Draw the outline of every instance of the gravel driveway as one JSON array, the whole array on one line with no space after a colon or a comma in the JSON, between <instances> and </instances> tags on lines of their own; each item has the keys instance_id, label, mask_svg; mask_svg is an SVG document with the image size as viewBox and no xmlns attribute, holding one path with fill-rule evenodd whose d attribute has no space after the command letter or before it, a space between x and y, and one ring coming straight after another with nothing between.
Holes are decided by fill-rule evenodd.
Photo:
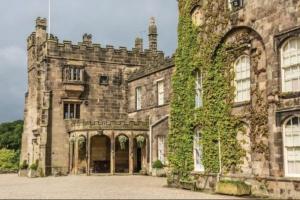
<instances>
[{"instance_id":1,"label":"gravel driveway","mask_svg":"<svg viewBox=\"0 0 300 200\"><path fill-rule=\"evenodd\" d=\"M6 199L10 198L17 199L63 199L61 198L68 199L233 199L233 197L203 193L177 189L166 188L166 178L159 178L143 176L76 176L58 177L36 178L37 179L22 178L15 175L0 175L0 199Z\"/></svg>"}]
</instances>

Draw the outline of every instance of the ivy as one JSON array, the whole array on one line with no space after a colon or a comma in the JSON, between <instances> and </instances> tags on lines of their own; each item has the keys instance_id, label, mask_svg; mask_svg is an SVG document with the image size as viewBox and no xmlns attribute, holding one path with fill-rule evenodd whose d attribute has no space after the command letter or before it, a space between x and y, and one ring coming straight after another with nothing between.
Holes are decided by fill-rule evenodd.
<instances>
[{"instance_id":1,"label":"ivy","mask_svg":"<svg viewBox=\"0 0 300 200\"><path fill-rule=\"evenodd\" d=\"M203 156L202 161L207 173L215 173L219 171L219 153L218 142L221 141L221 149L222 171L227 172L233 167L237 167L245 153L241 148L236 138L239 130L241 130L241 120L232 115L232 106L234 99L234 87L232 83L234 79L232 65L234 54L227 49L234 48L225 44L218 46L227 27L229 19L229 15L224 5L227 5L225 0L220 0L218 5L211 1L208 1L201 6L205 13L205 23L199 27L194 26L191 17L191 12L195 4L195 0L181 0L179 3L179 9L180 13L178 31L178 48L176 53L175 62L176 69L172 79L173 95L171 105L171 125L168 140L170 166L174 174L178 175L180 179L189 179L190 173L194 169L193 160L193 139L196 126L201 130L202 138L200 142L203 149ZM203 78L203 107L195 110L195 77L194 75L196 70L201 71Z\"/></svg>"}]
</instances>

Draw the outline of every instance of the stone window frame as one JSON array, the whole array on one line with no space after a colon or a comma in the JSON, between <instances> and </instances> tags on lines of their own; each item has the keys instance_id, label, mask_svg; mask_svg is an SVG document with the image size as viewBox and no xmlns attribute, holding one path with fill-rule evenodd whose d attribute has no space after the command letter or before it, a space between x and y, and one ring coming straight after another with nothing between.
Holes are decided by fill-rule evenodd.
<instances>
[{"instance_id":1,"label":"stone window frame","mask_svg":"<svg viewBox=\"0 0 300 200\"><path fill-rule=\"evenodd\" d=\"M237 11L245 7L245 5L246 1L244 0L237 0L240 1L240 5L235 7L232 6L232 2L236 0L227 0L228 4L228 9L233 12Z\"/></svg>"},{"instance_id":2,"label":"stone window frame","mask_svg":"<svg viewBox=\"0 0 300 200\"><path fill-rule=\"evenodd\" d=\"M199 142L201 139L201 129L199 128L195 128L194 132L193 143L193 156L194 168L194 172L205 172L205 169L201 158L202 158L200 155L199 159L201 163L197 164L197 157L196 150L198 150L202 153L200 154L203 155L203 146L200 145ZM202 147L202 151L201 149Z\"/></svg>"},{"instance_id":3,"label":"stone window frame","mask_svg":"<svg viewBox=\"0 0 300 200\"><path fill-rule=\"evenodd\" d=\"M250 102L251 100L251 57L249 55L245 54L241 54L234 62L233 64L234 68L233 66L235 76L234 79L235 95L234 103L239 103ZM236 72L237 66L237 62L242 58L244 57L247 57L249 60L249 77L247 78L245 78L242 80L249 79L249 99L243 99L241 100L237 99L237 93L238 89L237 84L237 70ZM243 79L238 79L241 80Z\"/></svg>"},{"instance_id":4,"label":"stone window frame","mask_svg":"<svg viewBox=\"0 0 300 200\"><path fill-rule=\"evenodd\" d=\"M278 73L279 81L280 81L278 85L279 85L280 97L285 99L292 98L300 97L300 91L298 92L284 92L283 89L282 80L283 82L282 75L282 69L281 65L282 61L281 54L281 49L284 45L285 42L294 37L300 37L300 26L297 26L290 29L287 29L280 32L274 36L274 50L276 53L277 60L278 64Z\"/></svg>"},{"instance_id":5,"label":"stone window frame","mask_svg":"<svg viewBox=\"0 0 300 200\"><path fill-rule=\"evenodd\" d=\"M298 120L300 120L300 115L298 114L294 114L292 115L291 115L287 118L286 118L282 124L282 130L283 146L282 144L283 152L283 159L284 169L284 173L285 177L300 177L300 173L298 174L288 173L287 164L288 159L287 158L286 138L286 126L288 122L294 118L298 118ZM300 148L300 146L297 146L293 148ZM297 122L299 123L299 121Z\"/></svg>"},{"instance_id":6,"label":"stone window frame","mask_svg":"<svg viewBox=\"0 0 300 200\"><path fill-rule=\"evenodd\" d=\"M85 76L85 67L81 65L80 66L74 65L65 65L63 66L62 75L62 79L64 83L70 83L68 82L75 83L80 83L84 82ZM74 69L77 70L79 70L79 75L77 71L76 75L77 79L74 79ZM70 74L69 76L72 78L68 78L68 69Z\"/></svg>"},{"instance_id":7,"label":"stone window frame","mask_svg":"<svg viewBox=\"0 0 300 200\"><path fill-rule=\"evenodd\" d=\"M62 111L63 119L66 120L76 120L81 119L81 115L82 111L81 112L82 106L81 107L82 101L78 100L69 100L65 99L67 100L63 100L62 105ZM79 104L79 116L77 116L77 112L76 114L78 107L73 107L75 108L74 111L74 117L70 118L69 115L67 118L65 115L65 104L71 105L72 104L76 105L78 106ZM69 108L67 109L70 109L70 105Z\"/></svg>"},{"instance_id":8,"label":"stone window frame","mask_svg":"<svg viewBox=\"0 0 300 200\"><path fill-rule=\"evenodd\" d=\"M110 80L109 76L105 74L101 74L99 77L99 85L106 86L110 85L109 84L109 80ZM104 78L107 80L105 81L101 80Z\"/></svg>"},{"instance_id":9,"label":"stone window frame","mask_svg":"<svg viewBox=\"0 0 300 200\"><path fill-rule=\"evenodd\" d=\"M142 86L137 86L135 89L135 110L138 111L142 110Z\"/></svg>"},{"instance_id":10,"label":"stone window frame","mask_svg":"<svg viewBox=\"0 0 300 200\"><path fill-rule=\"evenodd\" d=\"M299 49L298 51L300 52L300 37L290 37L283 43L280 49L280 58L281 62L280 63L281 81L281 91L284 93L295 93L300 92L300 86L298 90L297 89L293 90L293 88L289 89L285 88L287 87L287 82L285 78L285 74L287 69L291 69L295 67L299 68L298 69L298 83L300 83L300 74L299 70L300 66L300 60L299 62L295 64L291 64L287 66L284 65L284 47L285 49L286 45L290 45L293 40L297 41L296 42L297 48ZM299 59L300 58L300 54L296 57ZM298 54L297 52L296 54ZM291 59L290 57L289 59Z\"/></svg>"},{"instance_id":11,"label":"stone window frame","mask_svg":"<svg viewBox=\"0 0 300 200\"><path fill-rule=\"evenodd\" d=\"M165 164L166 158L166 151L165 147L166 143L166 136L164 135L157 135L157 160L159 160L164 164ZM160 141L162 141L162 145L160 147ZM162 153L163 152L161 155L160 150L161 149L162 149Z\"/></svg>"},{"instance_id":12,"label":"stone window frame","mask_svg":"<svg viewBox=\"0 0 300 200\"><path fill-rule=\"evenodd\" d=\"M195 107L196 109L199 108L203 107L203 74L200 70L196 69L198 70L195 70L194 74L195 78Z\"/></svg>"},{"instance_id":13,"label":"stone window frame","mask_svg":"<svg viewBox=\"0 0 300 200\"><path fill-rule=\"evenodd\" d=\"M155 81L156 83L156 92L157 106L161 106L165 105L165 82L163 78ZM159 89L160 84L162 84L162 91L160 91L160 87ZM160 97L162 98L160 101Z\"/></svg>"}]
</instances>

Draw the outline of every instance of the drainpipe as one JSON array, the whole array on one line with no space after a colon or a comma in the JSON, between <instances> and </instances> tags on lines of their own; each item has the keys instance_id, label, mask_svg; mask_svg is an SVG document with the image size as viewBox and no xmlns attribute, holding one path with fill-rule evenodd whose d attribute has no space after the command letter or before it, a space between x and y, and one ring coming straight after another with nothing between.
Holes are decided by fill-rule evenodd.
<instances>
[{"instance_id":1,"label":"drainpipe","mask_svg":"<svg viewBox=\"0 0 300 200\"><path fill-rule=\"evenodd\" d=\"M149 145L150 149L150 153L149 151L150 157L150 162L149 171L152 172L152 131L154 126L155 126L166 119L169 118L169 115L167 115L165 116L159 120L150 125L150 141L149 139L150 143ZM149 119L149 125L150 123L150 117Z\"/></svg>"},{"instance_id":2,"label":"drainpipe","mask_svg":"<svg viewBox=\"0 0 300 200\"><path fill-rule=\"evenodd\" d=\"M219 171L217 175L217 179L218 183L220 181L220 177L222 173L222 165L221 150L221 141L220 132L218 135L218 148L219 162Z\"/></svg>"}]
</instances>

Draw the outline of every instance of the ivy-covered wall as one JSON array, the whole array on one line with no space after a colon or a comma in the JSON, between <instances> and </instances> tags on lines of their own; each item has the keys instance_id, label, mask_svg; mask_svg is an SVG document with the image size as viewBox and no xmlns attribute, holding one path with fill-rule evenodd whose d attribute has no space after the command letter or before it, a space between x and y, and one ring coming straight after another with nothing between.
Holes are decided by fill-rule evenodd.
<instances>
[{"instance_id":1,"label":"ivy-covered wall","mask_svg":"<svg viewBox=\"0 0 300 200\"><path fill-rule=\"evenodd\" d=\"M191 171L194 169L193 154L193 139L196 127L200 129L202 139L199 141L203 149L202 162L207 173L215 173L219 172L219 150L218 143L220 139L221 149L222 172L228 172L232 167L237 167L245 153L241 148L236 138L238 132L241 127L241 121L236 117L232 115L232 106L234 99L234 86L233 82L234 78L232 63L237 51L228 51L236 47L223 44L219 45L228 27L229 17L229 13L226 0L212 1L204 1L182 0L179 3L180 18L179 16L178 36L179 44L175 59L176 71L172 79L173 93L173 98L171 104L171 125L168 143L169 147L169 156L170 166L174 174L178 174L179 179L188 179ZM203 79L203 107L195 109L195 77L194 75L197 70L201 72ZM191 15L192 11L198 4L201 8L205 22L199 26L194 26Z\"/></svg>"}]
</instances>

